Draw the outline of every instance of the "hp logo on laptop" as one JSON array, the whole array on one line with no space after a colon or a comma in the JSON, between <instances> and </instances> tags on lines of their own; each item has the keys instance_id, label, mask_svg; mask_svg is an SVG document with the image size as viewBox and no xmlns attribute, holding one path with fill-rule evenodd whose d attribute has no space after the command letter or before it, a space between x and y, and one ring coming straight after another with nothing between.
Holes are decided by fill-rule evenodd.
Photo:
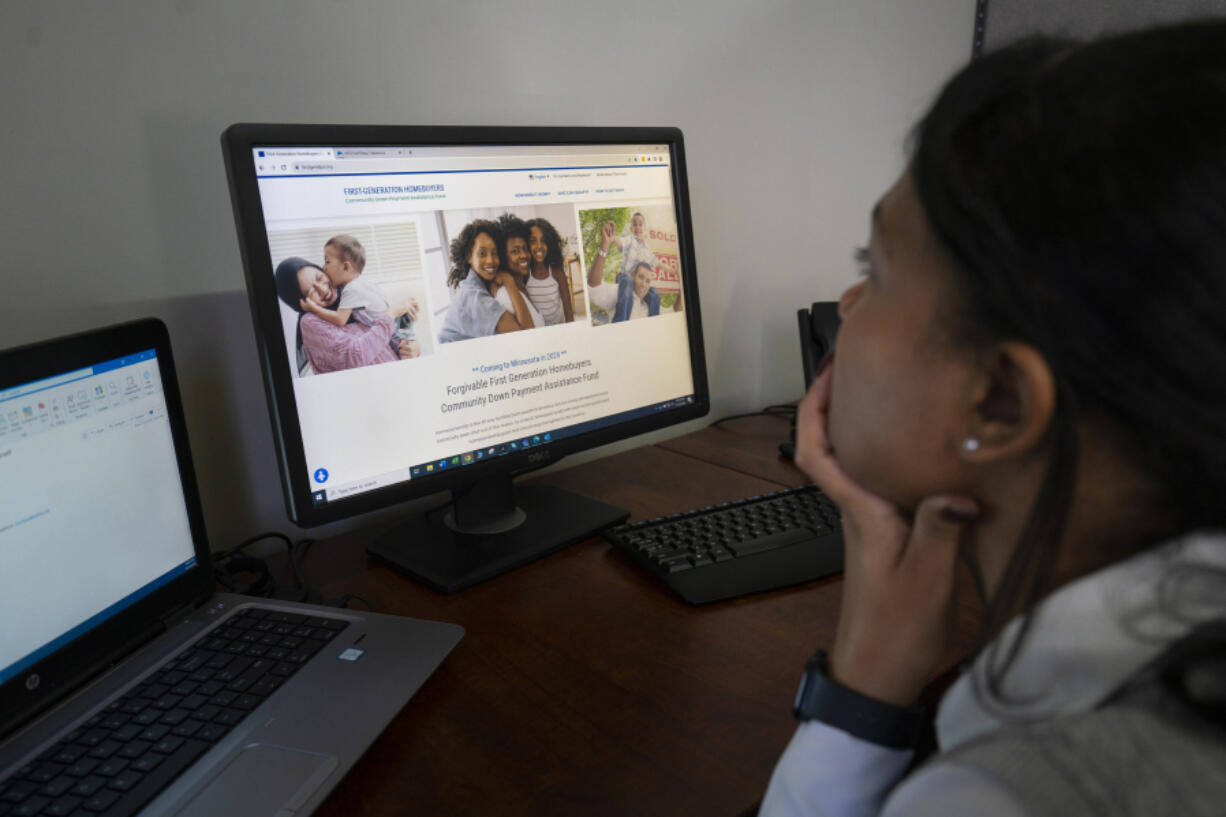
<instances>
[{"instance_id":1,"label":"hp logo on laptop","mask_svg":"<svg viewBox=\"0 0 1226 817\"><path fill-rule=\"evenodd\" d=\"M32 692L37 689L40 684L41 680L40 676L36 673L34 673L27 677L25 681L25 686L27 690Z\"/></svg>"}]
</instances>

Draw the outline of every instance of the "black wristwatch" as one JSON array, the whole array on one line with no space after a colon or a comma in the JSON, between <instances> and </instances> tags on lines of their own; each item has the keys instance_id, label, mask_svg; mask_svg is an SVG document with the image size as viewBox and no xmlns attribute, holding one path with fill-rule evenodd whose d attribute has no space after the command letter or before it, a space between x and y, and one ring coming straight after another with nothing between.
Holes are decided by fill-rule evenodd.
<instances>
[{"instance_id":1,"label":"black wristwatch","mask_svg":"<svg viewBox=\"0 0 1226 817\"><path fill-rule=\"evenodd\" d=\"M794 715L799 720L816 720L845 731L855 737L890 748L910 748L914 746L923 723L923 709L919 707L903 708L871 698L839 684L829 676L829 661L826 651L818 650L806 664L794 704Z\"/></svg>"}]
</instances>

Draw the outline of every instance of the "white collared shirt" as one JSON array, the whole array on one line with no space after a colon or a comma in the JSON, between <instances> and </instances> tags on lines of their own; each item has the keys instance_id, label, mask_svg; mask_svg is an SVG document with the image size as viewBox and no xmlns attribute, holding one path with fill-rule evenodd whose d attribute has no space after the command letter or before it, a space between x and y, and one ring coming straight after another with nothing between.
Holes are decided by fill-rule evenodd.
<instances>
[{"instance_id":1,"label":"white collared shirt","mask_svg":"<svg viewBox=\"0 0 1226 817\"><path fill-rule=\"evenodd\" d=\"M1091 711L1170 645L1200 623L1226 615L1226 600L1220 572L1226 568L1226 535L1196 534L1156 547L1063 586L1036 607L1028 636L1003 682L1006 701L1025 701L1019 706L980 701L974 692L971 674L986 674L992 650L985 650L943 698L935 721L938 743L944 752L1020 720L1046 719ZM935 761L898 784L913 753L875 745L817 721L800 724L776 767L761 808L760 817L819 815L827 817L921 817L957 814L988 814L998 817L1024 817L1024 805L985 774L968 767ZM999 638L1012 639L1022 622L1013 620Z\"/></svg>"}]
</instances>

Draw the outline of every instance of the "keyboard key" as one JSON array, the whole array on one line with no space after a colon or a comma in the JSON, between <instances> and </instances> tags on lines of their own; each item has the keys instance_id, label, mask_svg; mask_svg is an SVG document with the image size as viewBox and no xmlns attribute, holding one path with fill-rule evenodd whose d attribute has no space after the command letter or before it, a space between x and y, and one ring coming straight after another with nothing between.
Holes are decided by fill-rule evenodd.
<instances>
[{"instance_id":1,"label":"keyboard key","mask_svg":"<svg viewBox=\"0 0 1226 817\"><path fill-rule=\"evenodd\" d=\"M162 739L170 730L169 726L162 724L157 724L148 727L141 733L140 738L145 741L156 742Z\"/></svg>"},{"instance_id":2,"label":"keyboard key","mask_svg":"<svg viewBox=\"0 0 1226 817\"><path fill-rule=\"evenodd\" d=\"M224 689L224 684L216 681L210 681L201 684L197 691L199 694L207 697L212 696Z\"/></svg>"},{"instance_id":3,"label":"keyboard key","mask_svg":"<svg viewBox=\"0 0 1226 817\"><path fill-rule=\"evenodd\" d=\"M218 723L205 724L193 737L209 743L215 743L229 731L229 727Z\"/></svg>"},{"instance_id":4,"label":"keyboard key","mask_svg":"<svg viewBox=\"0 0 1226 817\"><path fill-rule=\"evenodd\" d=\"M10 817L33 817L41 812L51 801L44 797L36 796L23 801L20 805L16 805L9 813Z\"/></svg>"},{"instance_id":5,"label":"keyboard key","mask_svg":"<svg viewBox=\"0 0 1226 817\"><path fill-rule=\"evenodd\" d=\"M146 773L151 771L161 764L163 756L150 751L148 754L133 762L130 768L135 771L139 772Z\"/></svg>"},{"instance_id":6,"label":"keyboard key","mask_svg":"<svg viewBox=\"0 0 1226 817\"><path fill-rule=\"evenodd\" d=\"M205 666L214 669L220 669L225 667L234 660L234 656L223 652L217 652L206 662Z\"/></svg>"},{"instance_id":7,"label":"keyboard key","mask_svg":"<svg viewBox=\"0 0 1226 817\"><path fill-rule=\"evenodd\" d=\"M70 766L65 770L65 774L74 777L83 777L90 774L97 765L99 765L99 761L87 758L82 758Z\"/></svg>"},{"instance_id":8,"label":"keyboard key","mask_svg":"<svg viewBox=\"0 0 1226 817\"><path fill-rule=\"evenodd\" d=\"M140 782L144 776L144 772L152 771L162 761L159 755L157 763L146 764L149 768L136 771L127 771L117 776L108 784L108 788L118 792L128 791Z\"/></svg>"},{"instance_id":9,"label":"keyboard key","mask_svg":"<svg viewBox=\"0 0 1226 817\"><path fill-rule=\"evenodd\" d=\"M92 796L95 792L106 784L106 779L95 775L91 775L79 781L69 789L71 794L80 797L87 797Z\"/></svg>"},{"instance_id":10,"label":"keyboard key","mask_svg":"<svg viewBox=\"0 0 1226 817\"><path fill-rule=\"evenodd\" d=\"M224 725L228 727L236 724L242 720L246 713L240 709L224 708L214 717L213 722Z\"/></svg>"},{"instance_id":11,"label":"keyboard key","mask_svg":"<svg viewBox=\"0 0 1226 817\"><path fill-rule=\"evenodd\" d=\"M69 817L76 813L76 809L81 805L82 801L80 798L69 796L64 796L45 807L41 814L50 817Z\"/></svg>"},{"instance_id":12,"label":"keyboard key","mask_svg":"<svg viewBox=\"0 0 1226 817\"><path fill-rule=\"evenodd\" d=\"M192 737L199 731L204 724L194 719L188 719L175 728L172 732L175 736L184 737Z\"/></svg>"},{"instance_id":13,"label":"keyboard key","mask_svg":"<svg viewBox=\"0 0 1226 817\"><path fill-rule=\"evenodd\" d=\"M268 675L252 685L248 690L250 694L262 697L266 697L272 693L279 685L281 679L276 676Z\"/></svg>"},{"instance_id":14,"label":"keyboard key","mask_svg":"<svg viewBox=\"0 0 1226 817\"><path fill-rule=\"evenodd\" d=\"M174 736L165 738L154 745L152 750L155 752L168 755L176 751L184 743L183 739Z\"/></svg>"},{"instance_id":15,"label":"keyboard key","mask_svg":"<svg viewBox=\"0 0 1226 817\"><path fill-rule=\"evenodd\" d=\"M196 692L196 689L200 687L200 681L190 677L189 680L181 681L170 690L170 694L174 694L174 696L182 696L185 698Z\"/></svg>"},{"instance_id":16,"label":"keyboard key","mask_svg":"<svg viewBox=\"0 0 1226 817\"><path fill-rule=\"evenodd\" d=\"M27 781L13 781L6 786L2 794L0 794L0 801L11 803L19 803L24 801L36 792L39 788L35 783Z\"/></svg>"},{"instance_id":17,"label":"keyboard key","mask_svg":"<svg viewBox=\"0 0 1226 817\"><path fill-rule=\"evenodd\" d=\"M88 753L88 757L99 759L105 759L109 758L122 747L121 743L117 741L109 739L101 743Z\"/></svg>"},{"instance_id":18,"label":"keyboard key","mask_svg":"<svg viewBox=\"0 0 1226 817\"><path fill-rule=\"evenodd\" d=\"M173 727L178 725L188 718L191 713L186 710L179 708L170 711L164 714L158 723Z\"/></svg>"},{"instance_id":19,"label":"keyboard key","mask_svg":"<svg viewBox=\"0 0 1226 817\"><path fill-rule=\"evenodd\" d=\"M746 541L730 544L727 548L739 557L764 551L776 549L805 541L814 537L814 533L805 528L768 533Z\"/></svg>"},{"instance_id":20,"label":"keyboard key","mask_svg":"<svg viewBox=\"0 0 1226 817\"><path fill-rule=\"evenodd\" d=\"M304 663L323 647L325 642L314 639L308 639L303 641L300 647L286 657L287 661L293 663Z\"/></svg>"},{"instance_id":21,"label":"keyboard key","mask_svg":"<svg viewBox=\"0 0 1226 817\"><path fill-rule=\"evenodd\" d=\"M161 717L161 711L151 708L141 712L141 713L133 718L132 723L144 726L154 724Z\"/></svg>"},{"instance_id":22,"label":"keyboard key","mask_svg":"<svg viewBox=\"0 0 1226 817\"><path fill-rule=\"evenodd\" d=\"M113 777L126 769L130 761L115 758L107 761L99 765L94 771L96 775L104 777Z\"/></svg>"},{"instance_id":23,"label":"keyboard key","mask_svg":"<svg viewBox=\"0 0 1226 817\"><path fill-rule=\"evenodd\" d=\"M126 743L137 737L143 730L141 725L133 723L129 723L112 733L112 738L121 743Z\"/></svg>"},{"instance_id":24,"label":"keyboard key","mask_svg":"<svg viewBox=\"0 0 1226 817\"><path fill-rule=\"evenodd\" d=\"M119 793L107 791L101 791L83 803L82 807L87 810L93 812L103 812L110 808L121 798Z\"/></svg>"},{"instance_id":25,"label":"keyboard key","mask_svg":"<svg viewBox=\"0 0 1226 817\"><path fill-rule=\"evenodd\" d=\"M223 707L230 706L237 697L238 693L227 691L223 691L215 695L210 699L210 703Z\"/></svg>"},{"instance_id":26,"label":"keyboard key","mask_svg":"<svg viewBox=\"0 0 1226 817\"><path fill-rule=\"evenodd\" d=\"M152 700L156 700L169 692L170 686L163 683L154 683L147 687L141 696Z\"/></svg>"},{"instance_id":27,"label":"keyboard key","mask_svg":"<svg viewBox=\"0 0 1226 817\"><path fill-rule=\"evenodd\" d=\"M152 744L150 742L142 740L136 740L127 744L117 753L117 757L128 759L136 759L141 757L148 751Z\"/></svg>"},{"instance_id":28,"label":"keyboard key","mask_svg":"<svg viewBox=\"0 0 1226 817\"><path fill-rule=\"evenodd\" d=\"M109 736L109 731L98 728L91 728L77 740L78 743L88 747L96 746Z\"/></svg>"},{"instance_id":29,"label":"keyboard key","mask_svg":"<svg viewBox=\"0 0 1226 817\"><path fill-rule=\"evenodd\" d=\"M25 775L20 776L30 781L41 784L46 783L63 773L67 767L63 764L48 762L40 764Z\"/></svg>"},{"instance_id":30,"label":"keyboard key","mask_svg":"<svg viewBox=\"0 0 1226 817\"><path fill-rule=\"evenodd\" d=\"M65 776L61 776L42 785L38 790L39 794L53 798L57 798L65 794L77 782L78 778Z\"/></svg>"},{"instance_id":31,"label":"keyboard key","mask_svg":"<svg viewBox=\"0 0 1226 817\"><path fill-rule=\"evenodd\" d=\"M262 699L257 696L247 694L243 694L234 700L234 706L240 709L246 710L250 710L262 703Z\"/></svg>"}]
</instances>

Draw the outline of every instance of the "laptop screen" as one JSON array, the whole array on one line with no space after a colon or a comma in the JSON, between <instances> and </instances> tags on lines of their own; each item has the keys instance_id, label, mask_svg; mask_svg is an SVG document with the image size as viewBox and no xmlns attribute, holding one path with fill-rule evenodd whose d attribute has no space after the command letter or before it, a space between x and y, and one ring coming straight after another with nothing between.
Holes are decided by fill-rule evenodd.
<instances>
[{"instance_id":1,"label":"laptop screen","mask_svg":"<svg viewBox=\"0 0 1226 817\"><path fill-rule=\"evenodd\" d=\"M196 556L155 349L150 349L0 390L0 470L5 488L0 494L0 684L23 671L195 566Z\"/></svg>"}]
</instances>

